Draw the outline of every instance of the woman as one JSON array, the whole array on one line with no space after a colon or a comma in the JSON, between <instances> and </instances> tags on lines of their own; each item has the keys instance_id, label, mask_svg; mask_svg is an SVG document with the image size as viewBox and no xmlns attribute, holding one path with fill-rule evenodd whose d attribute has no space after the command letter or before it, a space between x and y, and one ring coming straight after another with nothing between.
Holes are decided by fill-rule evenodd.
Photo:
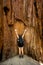
<instances>
[{"instance_id":1,"label":"woman","mask_svg":"<svg viewBox=\"0 0 43 65\"><path fill-rule=\"evenodd\" d=\"M16 37L17 35L17 40L19 51L19 57L22 57L23 59L24 51L23 53L24 43L24 39L23 38L25 33L27 30L26 28L23 34L23 35L18 35L17 30L15 28Z\"/></svg>"}]
</instances>

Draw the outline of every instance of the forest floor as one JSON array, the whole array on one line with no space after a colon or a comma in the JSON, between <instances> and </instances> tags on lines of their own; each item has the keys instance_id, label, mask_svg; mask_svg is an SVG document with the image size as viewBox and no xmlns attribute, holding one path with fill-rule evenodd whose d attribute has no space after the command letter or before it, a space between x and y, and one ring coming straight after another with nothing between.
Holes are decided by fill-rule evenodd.
<instances>
[{"instance_id":1,"label":"forest floor","mask_svg":"<svg viewBox=\"0 0 43 65\"><path fill-rule=\"evenodd\" d=\"M40 65L36 60L32 59L32 58L25 55L24 56L23 58L19 58L19 56L16 56L6 60L7 61L1 62L0 61L0 65Z\"/></svg>"}]
</instances>

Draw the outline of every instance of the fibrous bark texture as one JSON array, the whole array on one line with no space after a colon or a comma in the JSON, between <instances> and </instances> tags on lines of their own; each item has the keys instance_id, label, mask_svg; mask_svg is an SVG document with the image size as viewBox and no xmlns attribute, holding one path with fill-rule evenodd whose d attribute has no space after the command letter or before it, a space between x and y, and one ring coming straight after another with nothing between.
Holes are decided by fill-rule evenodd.
<instances>
[{"instance_id":1,"label":"fibrous bark texture","mask_svg":"<svg viewBox=\"0 0 43 65\"><path fill-rule=\"evenodd\" d=\"M15 29L17 29L18 34L21 34L19 35L23 34L24 31L27 27L27 30L24 37L24 54L25 54L32 57L37 60L39 61L43 61L43 8L42 10L43 6L43 1L41 0L0 0L0 57L1 59L0 60L4 60L13 56L17 55L18 53L17 38L15 33Z\"/></svg>"}]
</instances>

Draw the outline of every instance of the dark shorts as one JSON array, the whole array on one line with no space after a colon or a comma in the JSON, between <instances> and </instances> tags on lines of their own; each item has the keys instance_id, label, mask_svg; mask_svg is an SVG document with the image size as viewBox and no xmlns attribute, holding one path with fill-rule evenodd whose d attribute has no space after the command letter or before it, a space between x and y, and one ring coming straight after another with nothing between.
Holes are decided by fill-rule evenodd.
<instances>
[{"instance_id":1,"label":"dark shorts","mask_svg":"<svg viewBox=\"0 0 43 65\"><path fill-rule=\"evenodd\" d=\"M24 45L24 43L20 44L22 43L18 43L18 47L23 47Z\"/></svg>"}]
</instances>

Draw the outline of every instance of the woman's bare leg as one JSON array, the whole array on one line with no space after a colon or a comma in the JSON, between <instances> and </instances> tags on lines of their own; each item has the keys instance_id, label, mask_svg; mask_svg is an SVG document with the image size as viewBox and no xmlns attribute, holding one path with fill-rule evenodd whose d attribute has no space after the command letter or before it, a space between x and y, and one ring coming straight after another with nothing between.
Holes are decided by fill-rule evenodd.
<instances>
[{"instance_id":1,"label":"woman's bare leg","mask_svg":"<svg viewBox=\"0 0 43 65\"><path fill-rule=\"evenodd\" d=\"M24 54L23 47L19 48L19 57L21 57L22 55L22 58Z\"/></svg>"},{"instance_id":2,"label":"woman's bare leg","mask_svg":"<svg viewBox=\"0 0 43 65\"><path fill-rule=\"evenodd\" d=\"M23 47L21 48L22 56L22 58L24 54Z\"/></svg>"},{"instance_id":3,"label":"woman's bare leg","mask_svg":"<svg viewBox=\"0 0 43 65\"><path fill-rule=\"evenodd\" d=\"M19 55L21 58L21 48L19 48Z\"/></svg>"}]
</instances>

